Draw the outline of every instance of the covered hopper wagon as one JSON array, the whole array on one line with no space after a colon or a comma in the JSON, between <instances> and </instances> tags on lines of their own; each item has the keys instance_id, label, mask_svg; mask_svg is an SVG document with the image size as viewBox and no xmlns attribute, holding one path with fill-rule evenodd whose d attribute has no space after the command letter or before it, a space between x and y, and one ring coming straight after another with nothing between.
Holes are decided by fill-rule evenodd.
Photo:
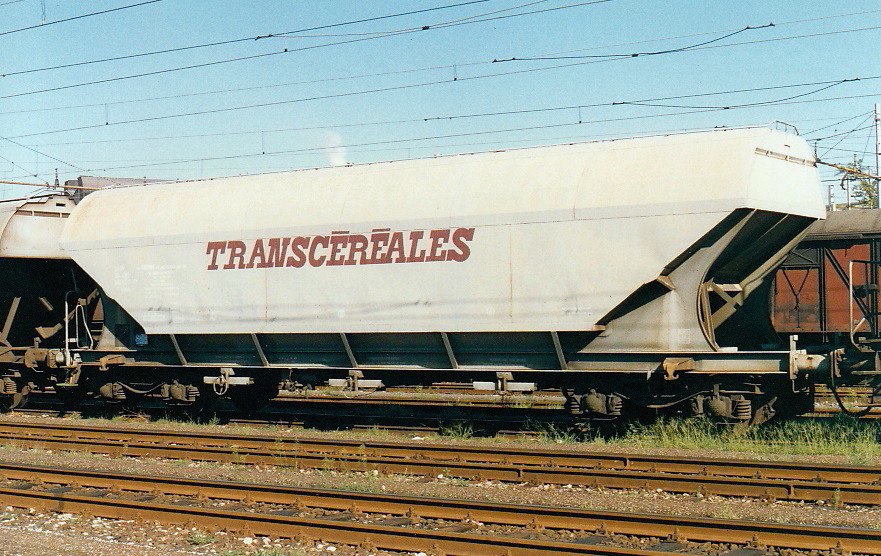
<instances>
[{"instance_id":1,"label":"covered hopper wagon","mask_svg":"<svg viewBox=\"0 0 881 556\"><path fill-rule=\"evenodd\" d=\"M3 391L12 406L31 388L50 384L64 397L95 396L109 399L148 396L189 404L213 392L227 395L243 406L259 406L283 388L328 384L356 388L468 381L476 388L524 391L561 387L574 413L609 418L649 409L684 411L738 421L762 421L778 411L798 411L813 373L824 372L827 358L788 348L768 350L752 339L745 301L824 212L813 154L802 138L771 129L751 128L544 147L187 182L108 188L86 196L76 205L64 194L5 203L0 248L5 342Z\"/></svg>"}]
</instances>

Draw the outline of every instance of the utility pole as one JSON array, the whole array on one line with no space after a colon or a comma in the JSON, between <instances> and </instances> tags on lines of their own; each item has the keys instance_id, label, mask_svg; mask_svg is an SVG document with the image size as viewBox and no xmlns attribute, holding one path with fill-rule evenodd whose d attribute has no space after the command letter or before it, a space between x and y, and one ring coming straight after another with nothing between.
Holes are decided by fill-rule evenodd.
<instances>
[{"instance_id":1,"label":"utility pole","mask_svg":"<svg viewBox=\"0 0 881 556\"><path fill-rule=\"evenodd\" d=\"M875 176L881 176L881 104L875 103ZM877 208L881 208L881 179L875 177L875 197L878 201Z\"/></svg>"},{"instance_id":2,"label":"utility pole","mask_svg":"<svg viewBox=\"0 0 881 556\"><path fill-rule=\"evenodd\" d=\"M845 177L846 177L845 183L846 185L846 205L845 209L850 211L851 205L851 185L852 181L851 176L853 175L848 173ZM855 154L853 160L853 168L857 168L857 159Z\"/></svg>"}]
</instances>

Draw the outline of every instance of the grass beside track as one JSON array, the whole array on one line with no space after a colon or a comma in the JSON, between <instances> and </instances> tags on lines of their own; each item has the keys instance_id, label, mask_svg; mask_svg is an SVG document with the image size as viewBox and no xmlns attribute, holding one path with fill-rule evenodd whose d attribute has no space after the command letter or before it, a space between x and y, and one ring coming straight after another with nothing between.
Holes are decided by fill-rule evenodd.
<instances>
[{"instance_id":1,"label":"grass beside track","mask_svg":"<svg viewBox=\"0 0 881 556\"><path fill-rule=\"evenodd\" d=\"M678 450L777 456L836 456L846 458L848 463L859 464L877 463L881 457L881 420L861 420L842 415L827 419L794 419L746 428L716 425L702 418L675 418L661 419L649 424L632 423L615 429L586 427L578 431L561 425L541 423L526 423L522 429L533 434L518 440L510 436L486 437L467 422L455 421L440 425L435 431L410 432L428 441L504 444L526 443L538 447L545 445L577 447L581 444L633 450ZM170 430L209 432L221 427L228 433L265 434L274 430L293 432L290 426L246 424L220 424L214 420L199 423L167 418L151 418L144 414L139 421ZM376 427L353 430L324 430L315 432L335 438L393 440L402 437L398 431ZM124 421L132 422L130 418L87 418L87 422L119 424ZM72 416L66 419L79 419Z\"/></svg>"},{"instance_id":2,"label":"grass beside track","mask_svg":"<svg viewBox=\"0 0 881 556\"><path fill-rule=\"evenodd\" d=\"M845 416L824 420L788 420L757 427L743 428L716 426L704 419L664 419L648 425L631 425L623 432L613 436L587 431L583 440L609 445L638 449L655 448L736 452L782 455L834 455L845 456L854 463L867 463L881 456L881 424L876 421L860 420Z\"/></svg>"},{"instance_id":3,"label":"grass beside track","mask_svg":"<svg viewBox=\"0 0 881 556\"><path fill-rule=\"evenodd\" d=\"M594 444L638 450L665 449L677 449L695 451L735 452L784 456L789 455L819 455L844 456L853 464L868 464L881 458L881 423L877 420L862 420L844 415L839 415L833 418L820 420L794 419L752 427L721 426L701 418L673 418L661 419L649 424L632 423L618 430L586 428L577 431L552 425L534 424L526 429L538 433L535 441L559 444ZM439 436L456 439L465 439L471 437L471 429L466 425L457 424L449 427L441 427Z\"/></svg>"}]
</instances>

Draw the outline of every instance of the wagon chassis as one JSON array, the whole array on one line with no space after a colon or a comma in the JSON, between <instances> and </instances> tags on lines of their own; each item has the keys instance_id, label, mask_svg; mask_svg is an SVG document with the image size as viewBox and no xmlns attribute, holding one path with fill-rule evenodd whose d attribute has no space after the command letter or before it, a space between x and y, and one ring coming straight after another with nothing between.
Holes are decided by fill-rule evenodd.
<instances>
[{"instance_id":1,"label":"wagon chassis","mask_svg":"<svg viewBox=\"0 0 881 556\"><path fill-rule=\"evenodd\" d=\"M525 394L549 388L560 388L566 398L565 411L593 419L632 417L645 412L672 412L709 416L726 421L760 423L774 416L781 405L791 414L799 408L809 412L810 388L817 374L826 372L827 358L794 351L760 352L614 352L564 355L560 369L539 369L510 366L458 366L447 368L415 368L411 366L358 365L353 367L271 364L262 350L260 355L268 364L264 366L190 363L179 353L185 364L163 364L133 359L137 352L70 350L71 365L64 365L65 354L58 349L10 348L20 362L6 364L5 376L1 377L8 408L20 404L31 389L51 387L72 403L87 396L114 402L133 402L145 398L165 400L169 405L191 405L226 394L246 413L257 410L283 390L295 391L320 387L358 392L405 386L423 387L442 382L468 382L475 390ZM356 355L347 342L349 357L357 363Z\"/></svg>"}]
</instances>

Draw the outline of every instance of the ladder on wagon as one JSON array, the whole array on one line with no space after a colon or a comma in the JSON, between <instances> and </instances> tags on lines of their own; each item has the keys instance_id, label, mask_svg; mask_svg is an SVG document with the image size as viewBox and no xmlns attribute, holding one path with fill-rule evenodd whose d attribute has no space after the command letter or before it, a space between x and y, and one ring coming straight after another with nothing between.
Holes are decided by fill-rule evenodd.
<instances>
[{"instance_id":1,"label":"ladder on wagon","mask_svg":"<svg viewBox=\"0 0 881 556\"><path fill-rule=\"evenodd\" d=\"M868 403L859 410L854 411L845 407L837 390L835 382L838 374L837 365L833 365L830 384L837 403L844 412L856 415L864 415L876 408L881 408L881 327L878 322L881 318L881 300L879 284L879 276L881 276L881 260L863 260L855 259L849 261L847 279L848 295L849 339L854 348L861 352L873 355L874 364L872 369L851 371L854 376L862 376L871 382L872 392Z\"/></svg>"}]
</instances>

